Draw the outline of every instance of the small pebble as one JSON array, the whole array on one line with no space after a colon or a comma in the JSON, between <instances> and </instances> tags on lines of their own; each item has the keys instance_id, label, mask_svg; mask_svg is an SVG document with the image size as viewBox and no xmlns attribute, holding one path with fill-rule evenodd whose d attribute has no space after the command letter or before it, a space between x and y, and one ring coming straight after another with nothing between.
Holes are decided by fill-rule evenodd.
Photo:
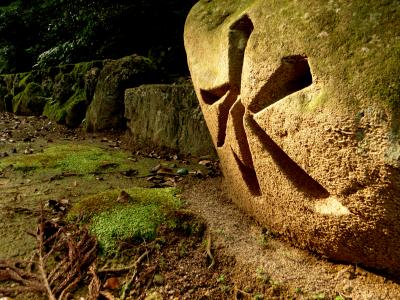
<instances>
[{"instance_id":1,"label":"small pebble","mask_svg":"<svg viewBox=\"0 0 400 300\"><path fill-rule=\"evenodd\" d=\"M188 169L184 168L180 168L177 170L177 174L183 176L183 175L187 175L189 173Z\"/></svg>"}]
</instances>

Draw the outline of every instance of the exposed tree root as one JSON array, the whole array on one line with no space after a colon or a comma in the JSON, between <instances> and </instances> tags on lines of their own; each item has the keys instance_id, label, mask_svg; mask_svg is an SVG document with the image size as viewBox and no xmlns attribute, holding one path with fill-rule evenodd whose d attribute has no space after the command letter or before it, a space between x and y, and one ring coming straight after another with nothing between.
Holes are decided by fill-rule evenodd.
<instances>
[{"instance_id":1,"label":"exposed tree root","mask_svg":"<svg viewBox=\"0 0 400 300\"><path fill-rule=\"evenodd\" d=\"M10 260L0 260L0 282L8 282L14 284L11 286L0 287L0 295L9 296L22 293L45 293L49 299L53 300L60 299L66 299L68 295L86 275L88 271L92 277L92 281L89 290L88 299L97 299L100 291L100 282L97 276L93 262L96 258L97 254L97 242L95 238L89 235L87 228L80 228L75 225L63 225L45 219L43 207L41 209L41 214L36 234L37 248L31 260L32 261ZM60 262L54 266L54 258L62 258Z\"/></svg>"}]
</instances>

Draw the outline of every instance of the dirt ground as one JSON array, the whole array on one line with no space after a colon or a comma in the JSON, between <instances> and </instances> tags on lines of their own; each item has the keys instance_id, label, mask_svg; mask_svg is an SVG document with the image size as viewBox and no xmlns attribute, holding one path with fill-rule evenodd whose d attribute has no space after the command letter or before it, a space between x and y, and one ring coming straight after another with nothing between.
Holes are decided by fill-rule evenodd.
<instances>
[{"instance_id":1,"label":"dirt ground","mask_svg":"<svg viewBox=\"0 0 400 300\"><path fill-rule=\"evenodd\" d=\"M37 173L26 167L21 171L16 164L0 168L0 262L6 260L29 259L37 246L34 236L40 211L38 203L65 200L68 204L67 209L86 195L90 195L114 189L126 189L134 186L147 188L176 186L181 192L182 206L178 212L180 224L173 228L163 225L158 228L156 240L127 243L116 257L97 256L97 264L100 269L118 262L118 266L128 266L142 257L134 272L128 271L99 273L101 299L240 299L400 299L400 287L399 280L362 269L358 266L335 263L287 245L238 209L224 194L223 178L215 167L216 163L208 158L183 158L170 153L132 151L123 146L128 144L124 133L86 134L77 129L72 130L53 123L42 117L19 117L9 114L0 114L0 162L32 157L37 154L59 145L70 147L72 152L77 145L102 149L113 156L128 152L128 169L120 170L109 164L102 163L100 167L108 170L98 170L84 174L49 171ZM3 279L0 271L0 299L45 299L45 294L1 293L2 287L13 288L17 283ZM170 172L185 167L190 174L179 176L150 176L149 170L162 163L172 166ZM86 299L88 280L83 278L78 288L65 299ZM51 218L62 219L66 212L54 212L50 206L45 210ZM131 289L122 296L122 286L132 278ZM187 232L188 227L198 229Z\"/></svg>"}]
</instances>

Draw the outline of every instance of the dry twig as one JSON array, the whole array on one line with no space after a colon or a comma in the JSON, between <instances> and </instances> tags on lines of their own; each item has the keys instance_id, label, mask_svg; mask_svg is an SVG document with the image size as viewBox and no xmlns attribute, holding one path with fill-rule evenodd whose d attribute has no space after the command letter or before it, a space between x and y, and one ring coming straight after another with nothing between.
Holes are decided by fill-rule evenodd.
<instances>
[{"instance_id":1,"label":"dry twig","mask_svg":"<svg viewBox=\"0 0 400 300\"><path fill-rule=\"evenodd\" d=\"M94 300L98 299L99 295L100 295L101 283L97 275L96 268L96 262L93 262L89 268L89 272L92 276L92 279L89 285L88 290L88 294L87 299L90 300Z\"/></svg>"},{"instance_id":2,"label":"dry twig","mask_svg":"<svg viewBox=\"0 0 400 300\"><path fill-rule=\"evenodd\" d=\"M50 300L56 300L56 299L51 289L48 281L47 274L45 268L45 260L43 259L44 253L44 225L45 223L43 219L43 207L41 207L42 214L41 217L41 221L38 227L37 241L38 243L38 266L40 274L42 278L42 281L48 296Z\"/></svg>"},{"instance_id":3,"label":"dry twig","mask_svg":"<svg viewBox=\"0 0 400 300\"><path fill-rule=\"evenodd\" d=\"M210 270L215 264L215 260L211 252L211 233L212 232L208 231L207 238L207 243L206 250L207 254L211 261L211 263L208 267Z\"/></svg>"},{"instance_id":4,"label":"dry twig","mask_svg":"<svg viewBox=\"0 0 400 300\"><path fill-rule=\"evenodd\" d=\"M126 293L129 292L130 288L131 285L137 274L137 266L146 258L149 253L148 251L145 251L135 262L132 266L133 266L133 272L130 278L125 284L122 292L121 299L124 300L126 297Z\"/></svg>"}]
</instances>

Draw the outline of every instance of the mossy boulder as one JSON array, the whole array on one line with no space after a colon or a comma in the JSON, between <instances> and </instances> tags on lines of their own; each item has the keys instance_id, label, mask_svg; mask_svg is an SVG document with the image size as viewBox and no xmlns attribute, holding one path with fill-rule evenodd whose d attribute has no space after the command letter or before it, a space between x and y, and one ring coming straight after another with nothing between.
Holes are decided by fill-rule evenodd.
<instances>
[{"instance_id":1,"label":"mossy boulder","mask_svg":"<svg viewBox=\"0 0 400 300\"><path fill-rule=\"evenodd\" d=\"M236 203L273 231L297 246L311 250L339 261L347 261L400 275L400 133L400 41L398 34L400 27L400 11L398 1L374 0L335 1L311 0L298 1L240 0L200 0L191 11L185 24L185 43L190 71L197 95L220 158L229 194Z\"/></svg>"},{"instance_id":2,"label":"mossy boulder","mask_svg":"<svg viewBox=\"0 0 400 300\"><path fill-rule=\"evenodd\" d=\"M11 89L12 83L14 80L15 75L11 74L7 74L9 75L0 75L0 112L9 111L13 110L12 109L12 99L13 97L11 93Z\"/></svg>"},{"instance_id":3,"label":"mossy boulder","mask_svg":"<svg viewBox=\"0 0 400 300\"><path fill-rule=\"evenodd\" d=\"M34 82L30 82L25 88L24 90L14 97L12 101L13 103L13 112L20 115L35 115L37 116L42 114L44 106L48 100L45 96L44 90L42 86Z\"/></svg>"},{"instance_id":4,"label":"mossy boulder","mask_svg":"<svg viewBox=\"0 0 400 300\"><path fill-rule=\"evenodd\" d=\"M118 60L113 60L106 62L99 75L93 98L86 115L86 129L89 131L99 131L107 129L116 129L125 127L124 112L124 93L127 88L134 87L144 83L154 82L157 78L157 73L155 68L149 59L135 55L131 55Z\"/></svg>"},{"instance_id":5,"label":"mossy boulder","mask_svg":"<svg viewBox=\"0 0 400 300\"><path fill-rule=\"evenodd\" d=\"M70 127L76 127L80 125L85 117L87 107L91 101L93 94L93 87L97 82L97 75L96 75L102 66L102 61L96 61L92 62L83 62L78 64L61 66L59 68L59 73L54 77L51 95L51 100L46 103L43 114L59 123L64 124Z\"/></svg>"}]
</instances>

